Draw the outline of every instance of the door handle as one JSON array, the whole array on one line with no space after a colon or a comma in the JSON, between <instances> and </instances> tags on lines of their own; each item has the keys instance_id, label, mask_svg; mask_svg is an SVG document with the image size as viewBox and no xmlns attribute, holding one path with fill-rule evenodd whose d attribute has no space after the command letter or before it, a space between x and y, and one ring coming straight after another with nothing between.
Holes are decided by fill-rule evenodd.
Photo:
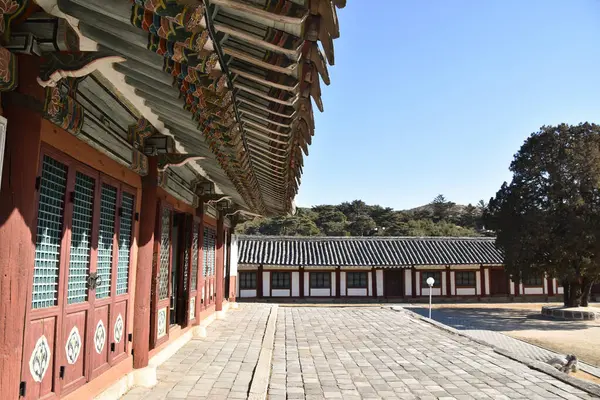
<instances>
[{"instance_id":1,"label":"door handle","mask_svg":"<svg viewBox=\"0 0 600 400\"><path fill-rule=\"evenodd\" d=\"M64 379L65 370L65 366L60 366L59 373L59 377L60 379Z\"/></svg>"}]
</instances>

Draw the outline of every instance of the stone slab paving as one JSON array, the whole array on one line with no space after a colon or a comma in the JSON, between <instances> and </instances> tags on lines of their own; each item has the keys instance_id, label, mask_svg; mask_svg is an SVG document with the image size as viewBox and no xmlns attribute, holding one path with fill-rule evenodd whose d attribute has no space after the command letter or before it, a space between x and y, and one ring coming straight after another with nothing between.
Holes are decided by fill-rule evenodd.
<instances>
[{"instance_id":1,"label":"stone slab paving","mask_svg":"<svg viewBox=\"0 0 600 400\"><path fill-rule=\"evenodd\" d=\"M491 348L473 342L467 338L451 334L424 322L386 308L335 308L279 307L268 399L447 399L586 399L594 397L559 380L495 353Z\"/></svg>"},{"instance_id":2,"label":"stone slab paving","mask_svg":"<svg viewBox=\"0 0 600 400\"><path fill-rule=\"evenodd\" d=\"M241 304L239 308L226 311L224 319L215 321L207 327L207 337L192 340L182 347L176 354L161 365L157 370L158 384L151 389L138 387L131 390L121 399L125 400L194 399L213 399L217 400L232 399L246 399L255 367L257 363L271 306L256 304Z\"/></svg>"},{"instance_id":3,"label":"stone slab paving","mask_svg":"<svg viewBox=\"0 0 600 400\"><path fill-rule=\"evenodd\" d=\"M432 312L432 319L459 330L463 333L509 352L515 353L527 358L538 361L545 362L560 354L514 338L490 329L485 329L492 327L480 315L471 313L467 310L461 309L434 309ZM527 321L527 328L531 329L538 325L537 329L552 329L553 326L565 324L574 323L574 321L548 321L541 316L537 319ZM580 363L580 368L585 371L600 378L600 368L581 362ZM419 307L404 307L424 316L428 316L428 308ZM511 311L511 314L518 314L523 320L530 316L530 312L525 310ZM509 329L511 325L505 325L505 329ZM515 325L514 328L521 328ZM515 317L511 315L511 319Z\"/></svg>"}]
</instances>

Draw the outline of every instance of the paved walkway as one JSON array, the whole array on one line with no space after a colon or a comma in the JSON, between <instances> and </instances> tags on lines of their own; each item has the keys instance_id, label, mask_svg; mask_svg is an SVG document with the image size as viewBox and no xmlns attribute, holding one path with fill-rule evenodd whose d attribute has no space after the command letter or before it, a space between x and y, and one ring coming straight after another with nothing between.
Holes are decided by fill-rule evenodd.
<instances>
[{"instance_id":1,"label":"paved walkway","mask_svg":"<svg viewBox=\"0 0 600 400\"><path fill-rule=\"evenodd\" d=\"M389 309L375 308L309 308L279 307L274 355L268 399L422 399L563 399L592 398L585 393L551 377L493 352L491 348L474 343L466 338L450 334L433 326Z\"/></svg>"},{"instance_id":2,"label":"paved walkway","mask_svg":"<svg viewBox=\"0 0 600 400\"><path fill-rule=\"evenodd\" d=\"M585 323L576 321L563 321L549 320L541 315L537 318L531 318L531 311L525 310L516 310L504 309L496 311L492 310L479 310L486 311L486 315L492 314L496 315L497 320L493 323L489 321L490 317L482 318L481 313L471 313L472 309L432 309L432 319L459 330L468 335L509 352L515 353L524 357L534 360L545 362L561 354L540 347L511 337L501 333L495 330L503 327L505 331L521 329L559 329L570 326L572 328L576 325ZM600 378L600 368L581 362L579 368ZM423 316L428 316L428 308L421 306L407 307Z\"/></svg>"},{"instance_id":3,"label":"paved walkway","mask_svg":"<svg viewBox=\"0 0 600 400\"><path fill-rule=\"evenodd\" d=\"M158 368L158 384L151 389L135 387L123 397L124 400L152 399L213 399L217 400L232 399L246 399L255 367L257 363L271 306L242 304L238 309L231 309L225 313L225 319L215 321L208 326L206 338L192 340Z\"/></svg>"},{"instance_id":4,"label":"paved walkway","mask_svg":"<svg viewBox=\"0 0 600 400\"><path fill-rule=\"evenodd\" d=\"M386 308L368 307L293 307L281 306L278 311L268 395L268 400L287 399L447 399L588 399L593 397L565 383L498 354L488 347L477 344L464 337L453 335L424 322ZM148 399L246 399L258 359L271 306L262 304L242 304L239 309L227 311L225 319L216 321L208 327L208 338L192 340L158 369L159 382L153 389L135 388L122 398L127 400Z\"/></svg>"}]
</instances>

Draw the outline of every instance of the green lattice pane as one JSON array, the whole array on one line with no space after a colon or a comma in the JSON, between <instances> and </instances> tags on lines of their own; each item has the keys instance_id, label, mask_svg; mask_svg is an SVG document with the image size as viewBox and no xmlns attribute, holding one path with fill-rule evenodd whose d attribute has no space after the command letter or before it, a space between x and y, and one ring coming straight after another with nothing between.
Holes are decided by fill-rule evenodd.
<instances>
[{"instance_id":1,"label":"green lattice pane","mask_svg":"<svg viewBox=\"0 0 600 400\"><path fill-rule=\"evenodd\" d=\"M198 243L199 233L198 224L194 222L193 224L192 243L192 268L191 285L191 289L194 290L197 288L198 270Z\"/></svg>"},{"instance_id":2,"label":"green lattice pane","mask_svg":"<svg viewBox=\"0 0 600 400\"><path fill-rule=\"evenodd\" d=\"M184 293L188 290L187 283L189 274L188 272L190 255L190 251L189 225L189 224L186 218L185 231L184 259L183 278L183 287Z\"/></svg>"},{"instance_id":3,"label":"green lattice pane","mask_svg":"<svg viewBox=\"0 0 600 400\"><path fill-rule=\"evenodd\" d=\"M45 155L43 161L39 192L38 215L32 296L32 308L36 309L50 307L56 305L57 299L60 254L60 243L62 235L64 204L64 196L66 188L67 170L65 165Z\"/></svg>"},{"instance_id":4,"label":"green lattice pane","mask_svg":"<svg viewBox=\"0 0 600 400\"><path fill-rule=\"evenodd\" d=\"M161 238L160 256L159 277L159 298L160 300L168 298L169 265L170 245L170 235L171 213L169 209L163 209L161 219L162 219Z\"/></svg>"},{"instance_id":5,"label":"green lattice pane","mask_svg":"<svg viewBox=\"0 0 600 400\"><path fill-rule=\"evenodd\" d=\"M115 226L115 215L117 200L117 189L107 184L102 184L101 198L98 249L97 272L99 279L99 283L96 289L96 298L100 299L110 296L111 279L113 252L113 245Z\"/></svg>"},{"instance_id":6,"label":"green lattice pane","mask_svg":"<svg viewBox=\"0 0 600 400\"><path fill-rule=\"evenodd\" d=\"M131 246L134 206L134 196L128 193L123 192L121 202L122 214L120 218L119 242L118 257L116 291L117 295L127 293L128 287L128 280L130 260L130 250Z\"/></svg>"},{"instance_id":7,"label":"green lattice pane","mask_svg":"<svg viewBox=\"0 0 600 400\"><path fill-rule=\"evenodd\" d=\"M204 227L203 248L203 252L204 276L210 276L214 275L215 269L215 232L213 228Z\"/></svg>"},{"instance_id":8,"label":"green lattice pane","mask_svg":"<svg viewBox=\"0 0 600 400\"><path fill-rule=\"evenodd\" d=\"M77 171L75 185L75 194L73 207L72 228L72 233L70 249L69 271L67 300L68 304L73 304L83 302L87 300L88 293L87 286L87 279L89 271L90 257L93 208L95 181L94 179Z\"/></svg>"}]
</instances>

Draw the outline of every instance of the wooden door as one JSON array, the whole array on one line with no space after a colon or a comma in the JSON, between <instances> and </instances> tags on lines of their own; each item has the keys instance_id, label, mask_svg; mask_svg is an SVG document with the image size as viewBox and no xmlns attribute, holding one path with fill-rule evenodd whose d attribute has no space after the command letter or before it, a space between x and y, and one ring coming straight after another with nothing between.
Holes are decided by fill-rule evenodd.
<instances>
[{"instance_id":1,"label":"wooden door","mask_svg":"<svg viewBox=\"0 0 600 400\"><path fill-rule=\"evenodd\" d=\"M509 289L508 277L504 269L490 269L490 295L508 295Z\"/></svg>"},{"instance_id":2,"label":"wooden door","mask_svg":"<svg viewBox=\"0 0 600 400\"><path fill-rule=\"evenodd\" d=\"M190 258L189 290L189 300L187 318L187 323L192 324L196 322L196 317L199 311L198 296L198 287L200 283L199 276L200 252L200 219L196 217L190 217L192 226L191 229Z\"/></svg>"},{"instance_id":3,"label":"wooden door","mask_svg":"<svg viewBox=\"0 0 600 400\"><path fill-rule=\"evenodd\" d=\"M384 271L384 291L385 297L402 297L404 293L403 277L404 273L404 269L390 269Z\"/></svg>"},{"instance_id":4,"label":"wooden door","mask_svg":"<svg viewBox=\"0 0 600 400\"><path fill-rule=\"evenodd\" d=\"M43 148L38 181L38 202L36 247L32 297L29 299L23 357L22 378L26 398L50 398L67 394L101 373L114 363L127 356L127 350L123 336L126 325L131 249L135 201L133 191L72 159L50 149Z\"/></svg>"},{"instance_id":5,"label":"wooden door","mask_svg":"<svg viewBox=\"0 0 600 400\"><path fill-rule=\"evenodd\" d=\"M151 342L152 348L155 348L168 339L169 324L170 300L171 291L170 276L172 257L171 237L173 218L173 209L165 203L156 208L158 213L156 228L159 240L155 242L152 295Z\"/></svg>"}]
</instances>

